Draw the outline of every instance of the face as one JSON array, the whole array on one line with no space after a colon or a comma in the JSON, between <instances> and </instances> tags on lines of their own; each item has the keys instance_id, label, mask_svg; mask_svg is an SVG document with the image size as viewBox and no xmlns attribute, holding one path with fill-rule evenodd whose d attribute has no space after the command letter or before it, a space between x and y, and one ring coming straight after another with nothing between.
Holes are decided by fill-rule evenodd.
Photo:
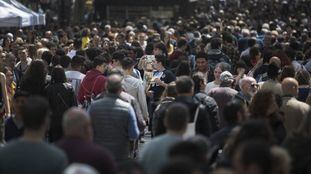
<instances>
[{"instance_id":1,"label":"face","mask_svg":"<svg viewBox=\"0 0 311 174\"><path fill-rule=\"evenodd\" d=\"M12 83L13 79L13 75L12 71L8 70L10 71L6 71L8 72L4 75L6 75L6 80L8 85Z\"/></svg>"},{"instance_id":2,"label":"face","mask_svg":"<svg viewBox=\"0 0 311 174\"><path fill-rule=\"evenodd\" d=\"M138 36L138 40L142 42L146 40L146 38L145 34L139 34Z\"/></svg>"},{"instance_id":3,"label":"face","mask_svg":"<svg viewBox=\"0 0 311 174\"><path fill-rule=\"evenodd\" d=\"M24 105L27 98L25 97L19 97L13 100L13 105L15 112L16 115L20 115L21 111L21 107Z\"/></svg>"},{"instance_id":4,"label":"face","mask_svg":"<svg viewBox=\"0 0 311 174\"><path fill-rule=\"evenodd\" d=\"M220 75L222 72L222 70L218 67L216 67L214 71L214 74L215 80L219 80L220 79Z\"/></svg>"},{"instance_id":5,"label":"face","mask_svg":"<svg viewBox=\"0 0 311 174\"><path fill-rule=\"evenodd\" d=\"M204 58L197 58L196 62L196 66L199 71L206 71L208 63L206 59Z\"/></svg>"},{"instance_id":6,"label":"face","mask_svg":"<svg viewBox=\"0 0 311 174\"><path fill-rule=\"evenodd\" d=\"M154 48L153 50L153 54L156 55L162 55L163 54L162 50L158 48Z\"/></svg>"},{"instance_id":7,"label":"face","mask_svg":"<svg viewBox=\"0 0 311 174\"><path fill-rule=\"evenodd\" d=\"M27 55L28 57L27 52L27 50L25 49L21 50L19 50L18 55L21 61L26 61L27 59Z\"/></svg>"},{"instance_id":8,"label":"face","mask_svg":"<svg viewBox=\"0 0 311 174\"><path fill-rule=\"evenodd\" d=\"M97 66L97 70L98 70L102 73L104 73L106 69L106 64L105 63L99 66Z\"/></svg>"},{"instance_id":9,"label":"face","mask_svg":"<svg viewBox=\"0 0 311 174\"><path fill-rule=\"evenodd\" d=\"M252 80L248 82L245 84L245 90L248 95L252 97L257 93L258 89L259 86L255 80Z\"/></svg>"},{"instance_id":10,"label":"face","mask_svg":"<svg viewBox=\"0 0 311 174\"><path fill-rule=\"evenodd\" d=\"M152 62L153 69L154 68L156 70L160 70L162 66L161 62L159 62L155 60Z\"/></svg>"},{"instance_id":11,"label":"face","mask_svg":"<svg viewBox=\"0 0 311 174\"><path fill-rule=\"evenodd\" d=\"M120 62L118 60L114 59L112 59L112 66L115 68L121 66Z\"/></svg>"}]
</instances>

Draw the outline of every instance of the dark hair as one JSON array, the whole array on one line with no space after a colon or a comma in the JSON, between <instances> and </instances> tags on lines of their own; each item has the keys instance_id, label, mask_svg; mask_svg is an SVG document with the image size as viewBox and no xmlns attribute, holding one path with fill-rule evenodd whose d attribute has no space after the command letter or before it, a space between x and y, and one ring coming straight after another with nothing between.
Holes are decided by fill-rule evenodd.
<instances>
[{"instance_id":1,"label":"dark hair","mask_svg":"<svg viewBox=\"0 0 311 174\"><path fill-rule=\"evenodd\" d=\"M157 62L161 62L162 66L164 66L165 68L166 64L166 61L167 57L163 55L157 55L156 54L155 59Z\"/></svg>"},{"instance_id":2,"label":"dark hair","mask_svg":"<svg viewBox=\"0 0 311 174\"><path fill-rule=\"evenodd\" d=\"M190 65L188 60L182 60L177 67L176 71L175 75L176 73L176 76L181 76L186 75L190 76L191 74L191 70Z\"/></svg>"},{"instance_id":3,"label":"dark hair","mask_svg":"<svg viewBox=\"0 0 311 174\"><path fill-rule=\"evenodd\" d=\"M177 43L177 47L180 48L187 45L187 40L184 38L180 38Z\"/></svg>"},{"instance_id":4,"label":"dark hair","mask_svg":"<svg viewBox=\"0 0 311 174\"><path fill-rule=\"evenodd\" d=\"M268 112L269 108L272 103L272 102L276 102L276 97L274 93L272 91L268 90L261 90L257 92L253 98L249 107L249 110L252 115L252 117L257 118L267 118L269 117Z\"/></svg>"},{"instance_id":5,"label":"dark hair","mask_svg":"<svg viewBox=\"0 0 311 174\"><path fill-rule=\"evenodd\" d=\"M255 59L256 56L260 54L260 50L259 47L254 46L252 47L251 47L249 52L250 58L251 60Z\"/></svg>"},{"instance_id":6,"label":"dark hair","mask_svg":"<svg viewBox=\"0 0 311 174\"><path fill-rule=\"evenodd\" d=\"M14 95L13 98L14 99L16 100L17 98L22 97L28 98L30 95L28 92L20 90L17 90Z\"/></svg>"},{"instance_id":7,"label":"dark hair","mask_svg":"<svg viewBox=\"0 0 311 174\"><path fill-rule=\"evenodd\" d=\"M102 52L100 49L96 48L89 48L85 51L87 56L89 60L93 61L95 57L100 55Z\"/></svg>"},{"instance_id":8,"label":"dark hair","mask_svg":"<svg viewBox=\"0 0 311 174\"><path fill-rule=\"evenodd\" d=\"M64 68L68 68L70 64L71 60L71 58L69 56L65 55L63 56L61 56L59 62L60 65Z\"/></svg>"},{"instance_id":9,"label":"dark hair","mask_svg":"<svg viewBox=\"0 0 311 174\"><path fill-rule=\"evenodd\" d=\"M21 90L24 90L32 94L37 94L42 93L45 85L46 73L47 73L46 68L42 60L38 59L39 60L33 60L30 65L26 71L25 75L22 77L21 86Z\"/></svg>"},{"instance_id":10,"label":"dark hair","mask_svg":"<svg viewBox=\"0 0 311 174\"><path fill-rule=\"evenodd\" d=\"M210 43L211 49L220 49L221 45L221 41L222 42L220 38L216 37L217 38L212 38Z\"/></svg>"},{"instance_id":11,"label":"dark hair","mask_svg":"<svg viewBox=\"0 0 311 174\"><path fill-rule=\"evenodd\" d=\"M257 166L261 173L271 173L271 172L273 168L272 163L273 165L273 156L271 150L270 145L264 142L260 141L249 141L251 142L246 142L240 145L238 152L240 153L240 159L241 163L245 166L253 165L254 164Z\"/></svg>"},{"instance_id":12,"label":"dark hair","mask_svg":"<svg viewBox=\"0 0 311 174\"><path fill-rule=\"evenodd\" d=\"M241 102L235 101L231 101L225 105L223 109L223 115L224 119L227 123L228 124L234 124L238 123L238 112L242 111L244 106Z\"/></svg>"},{"instance_id":13,"label":"dark hair","mask_svg":"<svg viewBox=\"0 0 311 174\"><path fill-rule=\"evenodd\" d=\"M51 74L51 82L54 83L65 83L67 81L66 78L65 72L62 66L58 65L54 67Z\"/></svg>"},{"instance_id":14,"label":"dark hair","mask_svg":"<svg viewBox=\"0 0 311 174\"><path fill-rule=\"evenodd\" d=\"M49 51L44 51L41 56L41 59L47 62L47 65L50 65L51 62L53 57L52 53Z\"/></svg>"},{"instance_id":15,"label":"dark hair","mask_svg":"<svg viewBox=\"0 0 311 174\"><path fill-rule=\"evenodd\" d=\"M75 39L73 45L76 50L77 50L81 49L82 45L82 40L80 39Z\"/></svg>"},{"instance_id":16,"label":"dark hair","mask_svg":"<svg viewBox=\"0 0 311 174\"><path fill-rule=\"evenodd\" d=\"M172 161L171 161L167 164L160 170L159 174L192 174L196 171L200 171L199 170L196 164L195 164L191 161L184 159L177 159Z\"/></svg>"},{"instance_id":17,"label":"dark hair","mask_svg":"<svg viewBox=\"0 0 311 174\"><path fill-rule=\"evenodd\" d=\"M206 162L207 158L206 157L207 154L205 150L200 147L199 145L189 141L185 141L178 143L171 147L169 151L169 157L172 159L185 158L190 160L196 163L201 163Z\"/></svg>"},{"instance_id":18,"label":"dark hair","mask_svg":"<svg viewBox=\"0 0 311 174\"><path fill-rule=\"evenodd\" d=\"M153 55L154 44L155 43L151 42L147 44L145 50L145 54L148 55Z\"/></svg>"},{"instance_id":19,"label":"dark hair","mask_svg":"<svg viewBox=\"0 0 311 174\"><path fill-rule=\"evenodd\" d=\"M248 47L252 47L256 45L256 39L254 38L249 38L247 41Z\"/></svg>"},{"instance_id":20,"label":"dark hair","mask_svg":"<svg viewBox=\"0 0 311 174\"><path fill-rule=\"evenodd\" d=\"M298 82L299 85L310 85L310 73L308 71L304 70L301 70L297 72L295 77Z\"/></svg>"},{"instance_id":21,"label":"dark hair","mask_svg":"<svg viewBox=\"0 0 311 174\"><path fill-rule=\"evenodd\" d=\"M122 163L118 166L118 173L129 174L133 174L137 171L140 171L140 173L144 173L143 167L138 162L134 160L126 160L126 162Z\"/></svg>"},{"instance_id":22,"label":"dark hair","mask_svg":"<svg viewBox=\"0 0 311 174\"><path fill-rule=\"evenodd\" d=\"M200 92L201 85L202 81L203 83L205 79L203 78L205 78L203 73L199 72L198 72L194 74L193 73L192 79L194 83L194 92L195 94L199 92Z\"/></svg>"},{"instance_id":23,"label":"dark hair","mask_svg":"<svg viewBox=\"0 0 311 174\"><path fill-rule=\"evenodd\" d=\"M184 130L187 126L187 125L189 118L190 117L188 108L183 104L181 103L172 103L168 108L165 114L164 122L167 130L180 131Z\"/></svg>"},{"instance_id":24,"label":"dark hair","mask_svg":"<svg viewBox=\"0 0 311 174\"><path fill-rule=\"evenodd\" d=\"M86 59L82 56L77 55L75 56L71 59L71 67L74 67L83 66L83 64L85 60Z\"/></svg>"},{"instance_id":25,"label":"dark hair","mask_svg":"<svg viewBox=\"0 0 311 174\"><path fill-rule=\"evenodd\" d=\"M268 67L267 74L270 79L276 79L278 77L279 73L279 67L273 63L269 64Z\"/></svg>"},{"instance_id":26,"label":"dark hair","mask_svg":"<svg viewBox=\"0 0 311 174\"><path fill-rule=\"evenodd\" d=\"M167 56L168 55L166 46L165 45L163 42L158 42L154 44L154 48L156 48L160 49L163 53L163 55Z\"/></svg>"},{"instance_id":27,"label":"dark hair","mask_svg":"<svg viewBox=\"0 0 311 174\"><path fill-rule=\"evenodd\" d=\"M105 62L106 64L106 62L105 58L101 55L97 56L96 56L93 61L93 68L97 68L95 67L100 66L104 64Z\"/></svg>"},{"instance_id":28,"label":"dark hair","mask_svg":"<svg viewBox=\"0 0 311 174\"><path fill-rule=\"evenodd\" d=\"M196 60L200 58L205 58L203 59L208 60L208 54L204 52L199 52L198 54L197 52L196 59Z\"/></svg>"},{"instance_id":29,"label":"dark hair","mask_svg":"<svg viewBox=\"0 0 311 174\"><path fill-rule=\"evenodd\" d=\"M23 122L25 129L35 130L33 131L35 131L40 129L43 125L45 121L49 116L50 110L49 105L47 100L41 97L36 96L32 96L27 99L25 103L21 108L21 113Z\"/></svg>"},{"instance_id":30,"label":"dark hair","mask_svg":"<svg viewBox=\"0 0 311 174\"><path fill-rule=\"evenodd\" d=\"M291 65L287 65L285 66L284 66L282 71L281 74L281 81L284 81L282 80L288 77L290 77L294 78L295 76L295 70L293 66Z\"/></svg>"},{"instance_id":31,"label":"dark hair","mask_svg":"<svg viewBox=\"0 0 311 174\"><path fill-rule=\"evenodd\" d=\"M194 83L192 79L188 76L181 76L177 78L176 83L176 89L178 94L188 93L192 91L190 90L194 87Z\"/></svg>"},{"instance_id":32,"label":"dark hair","mask_svg":"<svg viewBox=\"0 0 311 174\"><path fill-rule=\"evenodd\" d=\"M164 96L169 97L173 97L175 98L177 96L176 85L173 81L172 83L169 83L166 87L163 93Z\"/></svg>"},{"instance_id":33,"label":"dark hair","mask_svg":"<svg viewBox=\"0 0 311 174\"><path fill-rule=\"evenodd\" d=\"M125 54L123 50L117 50L119 51L115 51L112 55L112 59L113 59L117 60L121 62L125 57Z\"/></svg>"},{"instance_id":34,"label":"dark hair","mask_svg":"<svg viewBox=\"0 0 311 174\"><path fill-rule=\"evenodd\" d=\"M135 61L132 59L128 57L124 58L121 62L122 68L125 70L127 70L131 68L135 65Z\"/></svg>"}]
</instances>

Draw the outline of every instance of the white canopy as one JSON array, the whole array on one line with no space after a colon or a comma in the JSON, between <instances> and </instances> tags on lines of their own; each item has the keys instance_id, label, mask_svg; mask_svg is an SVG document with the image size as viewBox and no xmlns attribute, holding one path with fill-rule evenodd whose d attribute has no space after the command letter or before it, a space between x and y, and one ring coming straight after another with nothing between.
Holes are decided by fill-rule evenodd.
<instances>
[{"instance_id":1,"label":"white canopy","mask_svg":"<svg viewBox=\"0 0 311 174\"><path fill-rule=\"evenodd\" d=\"M32 14L32 22L31 20L32 25L45 25L45 14L43 14L37 13L28 8L19 2L15 0L4 0L4 1L17 8L21 10L30 14Z\"/></svg>"},{"instance_id":2,"label":"white canopy","mask_svg":"<svg viewBox=\"0 0 311 174\"><path fill-rule=\"evenodd\" d=\"M45 16L43 15L38 14L27 8L21 4L14 0L3 0L1 1L0 2L0 27L24 27L36 25L44 25L45 23ZM15 1L17 3L12 3Z\"/></svg>"}]
</instances>

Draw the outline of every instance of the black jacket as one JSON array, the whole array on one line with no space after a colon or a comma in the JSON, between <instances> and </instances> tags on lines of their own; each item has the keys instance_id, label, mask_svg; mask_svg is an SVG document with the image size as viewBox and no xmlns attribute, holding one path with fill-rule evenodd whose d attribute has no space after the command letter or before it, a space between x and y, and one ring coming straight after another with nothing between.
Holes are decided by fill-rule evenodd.
<instances>
[{"instance_id":1,"label":"black jacket","mask_svg":"<svg viewBox=\"0 0 311 174\"><path fill-rule=\"evenodd\" d=\"M198 93L192 97L188 96L178 96L175 101L178 102L185 104L188 107L191 114L190 122L193 122L195 114L196 109L200 106L198 117L195 130L196 134L200 134L205 136L208 137L213 133L219 130L219 122L217 116L218 111L218 107L216 101L212 98L208 96L204 93Z\"/></svg>"},{"instance_id":2,"label":"black jacket","mask_svg":"<svg viewBox=\"0 0 311 174\"><path fill-rule=\"evenodd\" d=\"M64 112L71 107L76 106L77 106L77 102L72 86L68 83L54 83L56 84L51 84L46 87L45 92L47 98L49 102L52 113L50 126L49 137L50 141L55 141L59 139L63 135L62 124L62 120Z\"/></svg>"}]
</instances>

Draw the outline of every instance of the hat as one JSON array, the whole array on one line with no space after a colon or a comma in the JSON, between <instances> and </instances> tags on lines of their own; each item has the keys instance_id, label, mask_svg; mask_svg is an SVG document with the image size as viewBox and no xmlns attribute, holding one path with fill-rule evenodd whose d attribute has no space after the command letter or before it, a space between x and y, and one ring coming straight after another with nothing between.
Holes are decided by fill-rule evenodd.
<instances>
[{"instance_id":1,"label":"hat","mask_svg":"<svg viewBox=\"0 0 311 174\"><path fill-rule=\"evenodd\" d=\"M234 79L233 75L228 71L225 71L221 73L220 76L220 81L223 82L232 82Z\"/></svg>"}]
</instances>

